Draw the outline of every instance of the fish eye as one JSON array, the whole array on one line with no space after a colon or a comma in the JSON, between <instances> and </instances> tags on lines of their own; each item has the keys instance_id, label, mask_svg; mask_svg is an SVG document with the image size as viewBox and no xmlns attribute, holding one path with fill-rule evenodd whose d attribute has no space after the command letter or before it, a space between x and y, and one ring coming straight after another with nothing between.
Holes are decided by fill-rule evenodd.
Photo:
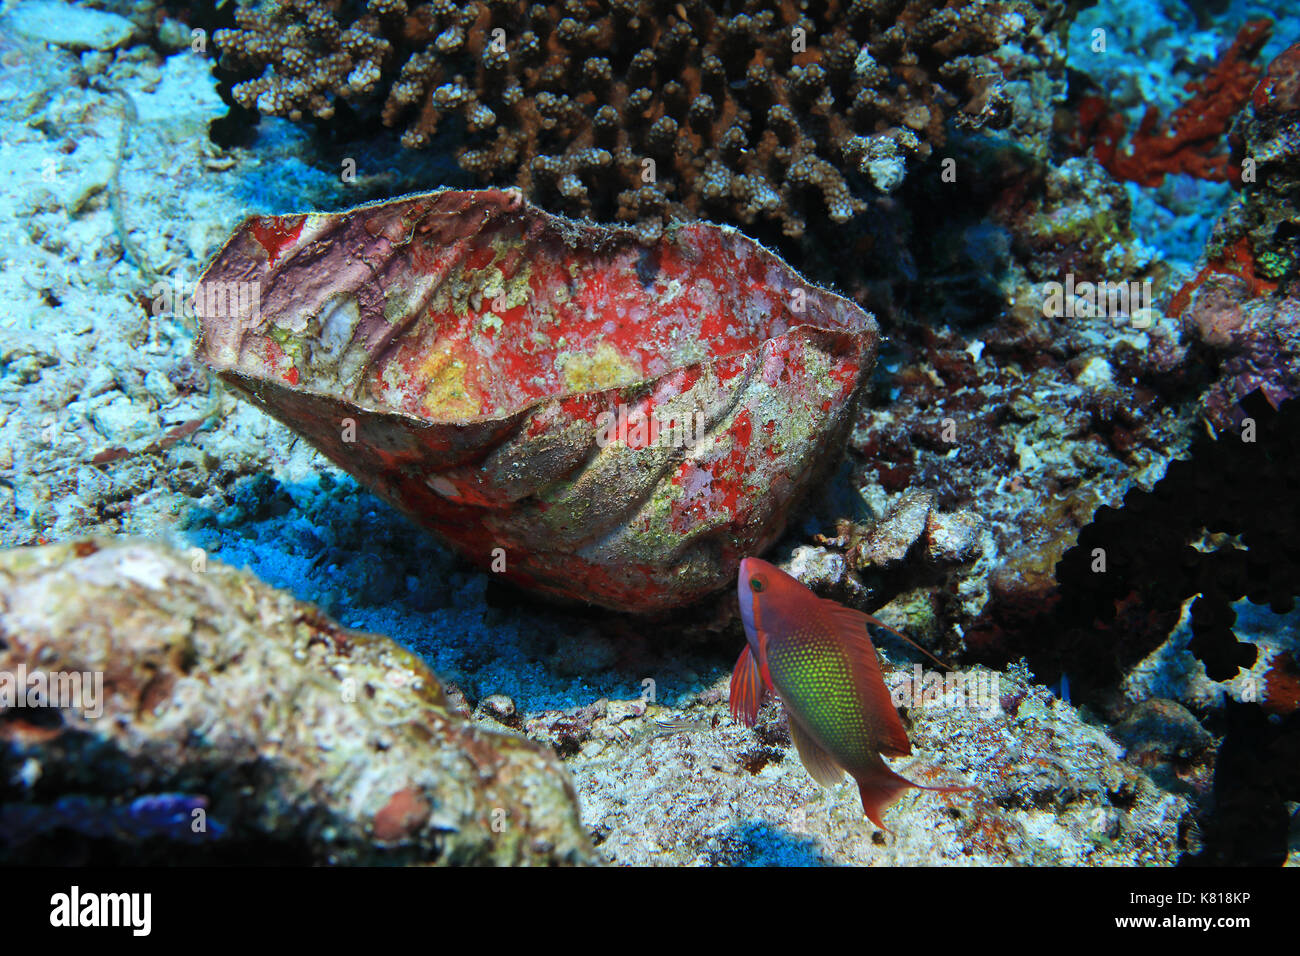
<instances>
[{"instance_id":1,"label":"fish eye","mask_svg":"<svg viewBox=\"0 0 1300 956\"><path fill-rule=\"evenodd\" d=\"M751 589L755 592L762 592L764 589L764 584L761 578L755 577L750 580Z\"/></svg>"}]
</instances>

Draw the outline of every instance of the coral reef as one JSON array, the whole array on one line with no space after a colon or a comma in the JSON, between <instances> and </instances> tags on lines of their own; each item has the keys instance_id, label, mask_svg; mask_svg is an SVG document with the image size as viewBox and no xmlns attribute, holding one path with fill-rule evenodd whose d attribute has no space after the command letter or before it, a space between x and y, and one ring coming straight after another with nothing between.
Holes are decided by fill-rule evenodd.
<instances>
[{"instance_id":1,"label":"coral reef","mask_svg":"<svg viewBox=\"0 0 1300 956\"><path fill-rule=\"evenodd\" d=\"M887 262L844 282L894 333L916 338L912 345L924 351L926 327L943 326L988 343L1026 363L1042 364L1034 355L1059 356L1096 337L1096 328L1067 322L1048 333L1034 315L1042 316L1045 282L1064 282L1071 272L1079 281L1153 282L1153 295L1162 288L1167 268L1133 232L1132 198L1093 157L1077 156L1049 163L1007 143L965 141L961 144L960 181L940 190L922 177L905 185L899 196L906 205L906 221L887 237L877 236L874 250Z\"/></svg>"},{"instance_id":2,"label":"coral reef","mask_svg":"<svg viewBox=\"0 0 1300 956\"><path fill-rule=\"evenodd\" d=\"M1216 0L1214 15L1205 17L1206 4L1194 12L1184 0L1101 0L1075 17L1068 35L1070 101L1056 115L1057 149L1077 155L1091 154L1093 142L1077 134L1076 116L1080 101L1090 96L1106 102L1105 114L1122 112L1127 129L1137 128L1148 111L1154 108L1163 117L1171 116L1187 103L1187 84L1203 82L1217 65L1244 23L1264 17L1275 21L1272 37L1259 53L1260 63L1267 63L1300 34L1300 11L1291 3L1261 3L1256 0ZM1127 180L1123 184L1134 203L1134 229L1176 272L1195 271L1215 220L1230 201L1240 181L1212 181L1172 172L1154 189ZM1226 142L1234 151L1229 167L1241 161L1236 135L1230 132Z\"/></svg>"},{"instance_id":3,"label":"coral reef","mask_svg":"<svg viewBox=\"0 0 1300 956\"><path fill-rule=\"evenodd\" d=\"M1229 701L1257 704L1268 713L1282 715L1294 713L1300 706L1296 693L1294 660L1300 649L1300 609L1277 615L1266 605L1257 605L1244 598L1232 604L1233 630L1239 642L1255 646L1258 652L1254 663L1226 681L1214 681L1190 649L1195 636L1190 600L1183 603L1181 617L1167 639L1126 673L1119 690L1125 700L1137 707L1152 699L1169 699L1186 707L1220 731L1222 710Z\"/></svg>"},{"instance_id":4,"label":"coral reef","mask_svg":"<svg viewBox=\"0 0 1300 956\"><path fill-rule=\"evenodd\" d=\"M1081 698L1105 696L1126 669L1161 643L1177 624L1183 603L1190 598L1193 638L1189 646L1213 680L1227 680L1256 661L1256 648L1235 638L1233 602L1244 596L1279 613L1291 609L1300 579L1296 562L1297 518L1294 504L1300 429L1300 402L1290 400L1277 412L1258 391L1242 401L1238 429L1214 440L1201 436L1188 459L1176 460L1149 492L1135 487L1126 494L1122 508L1100 507L1055 569L1056 584L1036 607L1018 606L1008 599L991 601L978 624L966 631L967 646L983 660L1007 660L1025 654L1036 671L1050 680L1066 671ZM1042 634L1062 635L1044 642Z\"/></svg>"},{"instance_id":5,"label":"coral reef","mask_svg":"<svg viewBox=\"0 0 1300 956\"><path fill-rule=\"evenodd\" d=\"M472 139L458 151L459 163L487 183L519 185L535 202L571 214L639 222L646 237L655 237L667 218L719 217L747 225L768 224L796 239L818 218L843 223L867 208L857 175L888 192L899 185L907 162L924 159L944 143L945 120L963 128L1043 125L1042 102L1054 94L1034 76L1062 64L1058 34L1072 12L1066 4L975 0L855 0L772 7L754 0L729 2L624 0L610 4L372 0L352 15L324 0L244 0L236 13L237 27L214 35L235 103L268 115L329 120L345 110L350 117L377 103L384 124L404 126L403 144L428 147L440 125L455 117Z\"/></svg>"},{"instance_id":6,"label":"coral reef","mask_svg":"<svg viewBox=\"0 0 1300 956\"><path fill-rule=\"evenodd\" d=\"M1205 251L1203 267L1170 299L1169 315L1182 316L1189 338L1215 357L1218 379L1203 398L1208 420L1219 429L1233 425L1234 403L1259 387L1274 406L1300 393L1300 346L1296 296L1300 274L1300 109L1300 84L1295 77L1300 61L1300 43L1278 54L1256 85L1233 127L1238 142L1237 157L1243 168L1239 194L1216 224Z\"/></svg>"},{"instance_id":7,"label":"coral reef","mask_svg":"<svg viewBox=\"0 0 1300 956\"><path fill-rule=\"evenodd\" d=\"M847 549L847 566L855 570L870 566L891 567L903 562L913 547L919 545L929 561L949 563L967 561L975 557L980 548L981 521L975 514L968 512L945 513L939 512L933 492L914 491L903 495L881 519L868 528L844 520L837 530L838 543Z\"/></svg>"},{"instance_id":8,"label":"coral reef","mask_svg":"<svg viewBox=\"0 0 1300 956\"><path fill-rule=\"evenodd\" d=\"M814 534L815 545L794 546L782 568L807 586L846 605L874 612L890 599L881 614L892 626L905 628L922 646L942 643L946 635L942 621L952 615L953 591L973 589L984 554L995 549L991 534L982 520L970 511L940 511L934 493L919 490L903 493L878 520L854 521L843 517L835 521L834 535ZM890 644L896 639L884 631L876 639Z\"/></svg>"},{"instance_id":9,"label":"coral reef","mask_svg":"<svg viewBox=\"0 0 1300 956\"><path fill-rule=\"evenodd\" d=\"M1174 701L1153 697L1140 703L1114 728L1113 737L1126 747L1126 761L1145 769L1167 789L1179 792L1181 783L1193 790L1203 792L1210 788L1215 740L1187 708Z\"/></svg>"},{"instance_id":10,"label":"coral reef","mask_svg":"<svg viewBox=\"0 0 1300 956\"><path fill-rule=\"evenodd\" d=\"M1221 256L1209 260L1199 271L1196 276L1179 288L1170 299L1168 313L1174 317L1182 316L1193 296L1212 276L1233 276L1241 280L1241 288L1235 298L1254 298L1275 291L1277 284L1257 275L1255 258L1248 239L1242 237ZM1220 339L1224 337L1220 334L1216 337Z\"/></svg>"},{"instance_id":11,"label":"coral reef","mask_svg":"<svg viewBox=\"0 0 1300 956\"><path fill-rule=\"evenodd\" d=\"M1300 80L1300 42L1285 50L1273 60L1234 124L1234 133L1240 144L1240 161L1253 167L1241 183L1240 198L1216 225L1207 253L1209 260L1233 258L1241 262L1235 271L1251 281L1251 296L1294 285L1300 278Z\"/></svg>"},{"instance_id":12,"label":"coral reef","mask_svg":"<svg viewBox=\"0 0 1300 956\"><path fill-rule=\"evenodd\" d=\"M1170 457L1184 452L1194 431L1188 416L1199 407L1183 378L1187 364L1181 329L1164 319L1141 331L1105 315L1066 319L1043 316L1041 287L1026 281L1024 292L997 326L977 330L905 328L897 358L882 360L892 372L892 399L862 409L851 440L854 482L876 514L887 514L905 496L923 489L933 494L939 509L975 512L985 527L976 561L928 581L954 646L962 642L953 628L970 626L991 591L1035 606L1053 584L1055 563L1101 503L1118 504L1130 487L1158 479ZM877 579L875 586L920 587L924 576L917 564L906 564L887 581Z\"/></svg>"},{"instance_id":13,"label":"coral reef","mask_svg":"<svg viewBox=\"0 0 1300 956\"><path fill-rule=\"evenodd\" d=\"M140 534L206 549L207 570L130 542L66 561L79 568L127 549L173 568L173 598L118 575L98 621L136 598L145 627L198 592L242 658L198 664L132 649L109 672L135 698L78 740L164 739L154 697L202 703L218 760L231 752L227 728L261 744L257 774L302 757L284 783L231 794L250 774L168 756L93 780L98 758L3 760L0 843L7 861L370 861L565 859L629 863L1274 863L1299 860L1300 616L1275 576L1295 576L1292 439L1277 436L1273 410L1298 392L1296 55L1297 5L1241 0L1102 0L1069 28L1069 101L1062 42L1074 3L812 0L803 6L750 3L460 4L389 0L12 0L0 3L0 128L12 178L0 227L0 544L75 543L85 534ZM661 617L551 604L449 551L193 359L192 279L245 216L270 274L293 257L291 210L333 210L482 177L520 186L550 209L633 224L645 240L672 245L690 217L733 221L816 281L859 299L888 333L852 424L848 457L820 483L766 554L823 594L876 614L946 660L998 686L1001 710L905 706L922 780L978 779L977 800L906 799L889 813L893 834L871 832L851 787L823 792L806 778L775 709L748 732L728 719L724 679L739 639L726 596ZM498 799L557 809L560 848L511 851L479 821L488 802L470 765L490 748L534 767ZM388 635L440 676L448 740L431 745L378 722L430 709L387 673L428 673L384 640L352 634L248 575L317 605L347 628ZM1143 299L1110 312L1045 313L1047 283L1151 280ZM263 690L300 695L312 710L292 717L260 698L238 713L188 691L201 674L221 690L250 677L250 651L273 664ZM372 720L338 721L338 635L354 638L352 664L375 676ZM1 750L20 732L35 747L80 733L74 713L0 708ZM317 764L358 753L359 782L305 794L310 736L329 745L338 726L347 738ZM1278 23L1257 59L1271 65L1252 90L1240 24L1265 14ZM1097 154L1074 113L1102 90L1115 139ZM877 634L891 688L907 690L918 651ZM1073 547L1102 548L1129 588L1117 598ZM471 336L500 342L514 327L480 299ZM442 831L438 800L450 793L475 820L462 837ZM1216 527L1215 498L1244 509L1251 528ZM1139 153L1166 170L1157 188L1132 178ZM1248 416L1265 446L1231 463ZM576 812L548 748L569 768L583 798ZM103 643L90 629L59 643L83 656ZM322 342L310 320L275 346ZM366 750L352 737L398 741L397 752ZM999 45L967 60L951 42ZM0 672L15 666L7 616ZM269 744L248 716L271 714ZM1243 559L1259 593L1237 587ZM1207 507L1199 524L1174 499ZM635 28L592 37L624 16ZM917 31L963 20L954 34Z\"/></svg>"},{"instance_id":14,"label":"coral reef","mask_svg":"<svg viewBox=\"0 0 1300 956\"><path fill-rule=\"evenodd\" d=\"M1235 405L1247 395L1259 388L1274 407L1300 394L1300 299L1290 296L1283 298L1257 298L1249 282L1230 276L1215 276L1201 289L1185 316L1188 338L1216 362L1218 376L1201 398L1206 420L1216 429L1234 428L1242 415Z\"/></svg>"},{"instance_id":15,"label":"coral reef","mask_svg":"<svg viewBox=\"0 0 1300 956\"><path fill-rule=\"evenodd\" d=\"M376 863L580 863L590 859L586 835L579 829L571 781L552 755L517 737L489 732L458 719L428 667L388 639L341 628L314 609L195 552L188 555L134 540L82 540L0 553L0 669L7 677L0 727L0 856L8 862L221 861ZM73 827L66 822L79 806L87 811Z\"/></svg>"}]
</instances>

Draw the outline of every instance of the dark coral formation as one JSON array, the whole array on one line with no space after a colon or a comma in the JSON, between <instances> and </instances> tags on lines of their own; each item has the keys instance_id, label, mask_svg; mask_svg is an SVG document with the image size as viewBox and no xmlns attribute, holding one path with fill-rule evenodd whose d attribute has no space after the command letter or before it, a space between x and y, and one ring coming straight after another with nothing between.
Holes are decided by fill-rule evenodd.
<instances>
[{"instance_id":1,"label":"dark coral formation","mask_svg":"<svg viewBox=\"0 0 1300 956\"><path fill-rule=\"evenodd\" d=\"M1229 703L1226 709L1224 739L1216 759L1212 811L1202 813L1200 824L1204 844L1200 853L1183 858L1181 866L1222 866L1226 865L1281 866L1287 858L1287 845L1292 813L1287 803L1300 800L1300 712L1272 720L1260 705Z\"/></svg>"},{"instance_id":2,"label":"dark coral formation","mask_svg":"<svg viewBox=\"0 0 1300 956\"><path fill-rule=\"evenodd\" d=\"M959 128L1002 127L1014 118L1006 75L1059 59L1057 31L1065 21L1066 6L1017 0L824 0L800 6L743 0L709 4L700 0L616 0L607 4L564 2L368 0L364 7L335 0L248 0L236 11L237 29L218 31L214 38L236 103L269 115L330 120L343 102L349 112L378 109L385 124L403 129L405 146L428 146L441 124L453 118L463 124L470 140L457 155L462 166L488 183L519 185L534 201L569 214L638 222L653 236L668 218L703 216L766 226L785 237L799 237L818 219L845 222L865 209L865 178L887 192L901 182L906 160L927 158L944 141L946 120ZM1020 45L1011 68L993 53L1008 43Z\"/></svg>"},{"instance_id":3,"label":"dark coral formation","mask_svg":"<svg viewBox=\"0 0 1300 956\"><path fill-rule=\"evenodd\" d=\"M1290 401L1276 412L1260 391L1241 402L1238 431L1199 439L1189 460L1176 460L1152 490L1131 489L1121 508L1101 507L1056 567L1056 591L1036 609L1017 609L991 601L981 621L967 633L968 644L981 659L1012 658L1026 654L1034 671L1049 678L1067 671L1077 693L1093 698L1115 684L1124 671L1161 643L1178 621L1183 601L1195 597L1191 607L1192 651L1204 664L1211 680L1228 680L1256 660L1256 648L1235 638L1233 603L1244 598L1285 614L1300 591L1300 514L1296 506L1300 472L1300 402Z\"/></svg>"}]
</instances>

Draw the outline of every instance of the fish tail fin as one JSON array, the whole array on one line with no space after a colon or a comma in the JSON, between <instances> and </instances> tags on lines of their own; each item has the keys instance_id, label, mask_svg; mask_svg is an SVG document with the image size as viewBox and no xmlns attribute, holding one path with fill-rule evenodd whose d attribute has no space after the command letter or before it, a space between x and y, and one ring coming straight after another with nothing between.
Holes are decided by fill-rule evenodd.
<instances>
[{"instance_id":1,"label":"fish tail fin","mask_svg":"<svg viewBox=\"0 0 1300 956\"><path fill-rule=\"evenodd\" d=\"M893 804L905 791L915 785L892 771L882 761L878 767L866 773L856 776L864 810L868 818L874 825L887 832L893 832L882 820L883 811Z\"/></svg>"},{"instance_id":2,"label":"fish tail fin","mask_svg":"<svg viewBox=\"0 0 1300 956\"><path fill-rule=\"evenodd\" d=\"M865 813L872 823L888 832L894 832L882 823L881 814L909 789L913 788L936 792L950 793L967 792L977 788L971 785L925 785L915 783L894 772L881 761L879 766L855 777L858 783Z\"/></svg>"},{"instance_id":3,"label":"fish tail fin","mask_svg":"<svg viewBox=\"0 0 1300 956\"><path fill-rule=\"evenodd\" d=\"M951 793L969 792L977 789L976 785L938 785L932 786L913 783L910 785L916 788L934 792Z\"/></svg>"}]
</instances>

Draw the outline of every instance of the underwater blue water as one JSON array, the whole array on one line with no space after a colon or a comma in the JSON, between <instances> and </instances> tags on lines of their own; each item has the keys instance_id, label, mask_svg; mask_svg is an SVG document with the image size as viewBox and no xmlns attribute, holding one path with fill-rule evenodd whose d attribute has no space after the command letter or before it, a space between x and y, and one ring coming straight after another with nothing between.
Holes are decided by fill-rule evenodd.
<instances>
[{"instance_id":1,"label":"underwater blue water","mask_svg":"<svg viewBox=\"0 0 1300 956\"><path fill-rule=\"evenodd\" d=\"M449 149L406 150L392 137L385 137L376 142L337 147L313 137L312 133L282 118L264 117L260 119L248 148L259 160L252 173L238 178L232 185L233 194L243 202L249 214L270 215L342 209L378 198L387 198L418 189L442 186L471 186L470 178L460 169ZM350 182L344 180L344 163L349 160L361 174ZM304 161L303 155L312 156L313 162Z\"/></svg>"}]
</instances>

